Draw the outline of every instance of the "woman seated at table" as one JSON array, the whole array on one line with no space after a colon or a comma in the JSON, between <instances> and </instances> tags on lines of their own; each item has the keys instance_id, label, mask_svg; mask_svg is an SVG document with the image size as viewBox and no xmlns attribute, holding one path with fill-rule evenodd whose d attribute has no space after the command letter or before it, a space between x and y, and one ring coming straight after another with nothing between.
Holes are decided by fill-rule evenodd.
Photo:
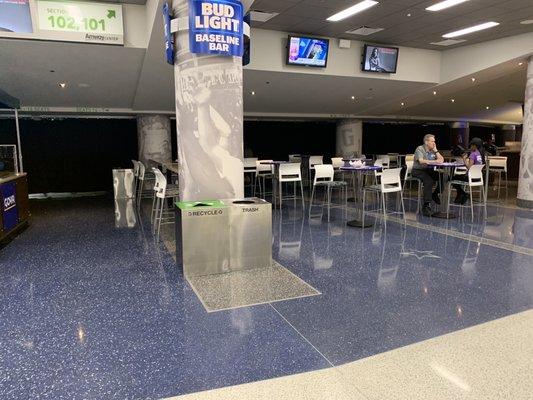
<instances>
[{"instance_id":1,"label":"woman seated at table","mask_svg":"<svg viewBox=\"0 0 533 400\"><path fill-rule=\"evenodd\" d=\"M483 141L479 138L473 138L470 143L470 150L469 154L465 153L461 156L464 162L467 170L468 170L474 165L481 165L485 164L485 154L483 146ZM466 193L461 185L455 184L453 185L457 192L457 195L454 201L455 204L465 204L469 199L469 194ZM456 181L461 181L468 182L468 173L463 175L455 175L453 179Z\"/></svg>"}]
</instances>

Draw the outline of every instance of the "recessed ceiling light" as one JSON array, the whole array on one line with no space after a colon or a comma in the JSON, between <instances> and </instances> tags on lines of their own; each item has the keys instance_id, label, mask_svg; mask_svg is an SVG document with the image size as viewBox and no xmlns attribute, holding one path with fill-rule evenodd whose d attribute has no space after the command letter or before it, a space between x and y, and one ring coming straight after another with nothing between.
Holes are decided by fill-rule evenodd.
<instances>
[{"instance_id":1,"label":"recessed ceiling light","mask_svg":"<svg viewBox=\"0 0 533 400\"><path fill-rule=\"evenodd\" d=\"M401 104L402 107L406 105L405 104L403 101Z\"/></svg>"},{"instance_id":2,"label":"recessed ceiling light","mask_svg":"<svg viewBox=\"0 0 533 400\"><path fill-rule=\"evenodd\" d=\"M426 10L430 11L434 11L434 12L449 8L460 4L470 0L446 0L435 4L432 6L426 8Z\"/></svg>"},{"instance_id":3,"label":"recessed ceiling light","mask_svg":"<svg viewBox=\"0 0 533 400\"><path fill-rule=\"evenodd\" d=\"M521 21L520 24L525 25L533 24L533 20L523 20L525 21Z\"/></svg>"},{"instance_id":4,"label":"recessed ceiling light","mask_svg":"<svg viewBox=\"0 0 533 400\"><path fill-rule=\"evenodd\" d=\"M405 16L410 17L413 15L410 13L409 13Z\"/></svg>"},{"instance_id":5,"label":"recessed ceiling light","mask_svg":"<svg viewBox=\"0 0 533 400\"><path fill-rule=\"evenodd\" d=\"M521 66L524 64L523 62L519 62L518 65Z\"/></svg>"},{"instance_id":6,"label":"recessed ceiling light","mask_svg":"<svg viewBox=\"0 0 533 400\"><path fill-rule=\"evenodd\" d=\"M472 82L475 82L476 80L475 76L474 78L473 76L471 79Z\"/></svg>"},{"instance_id":7,"label":"recessed ceiling light","mask_svg":"<svg viewBox=\"0 0 533 400\"><path fill-rule=\"evenodd\" d=\"M479 31L491 28L500 25L498 22L496 22L490 21L492 22L488 22L470 27L466 28L456 31L443 35L444 38L453 38L465 35Z\"/></svg>"},{"instance_id":8,"label":"recessed ceiling light","mask_svg":"<svg viewBox=\"0 0 533 400\"><path fill-rule=\"evenodd\" d=\"M255 91L252 91L251 94L253 97L255 95Z\"/></svg>"},{"instance_id":9,"label":"recessed ceiling light","mask_svg":"<svg viewBox=\"0 0 533 400\"><path fill-rule=\"evenodd\" d=\"M437 92L435 91L433 91L433 95L437 95Z\"/></svg>"},{"instance_id":10,"label":"recessed ceiling light","mask_svg":"<svg viewBox=\"0 0 533 400\"><path fill-rule=\"evenodd\" d=\"M351 96L351 99L354 100L355 100L355 96Z\"/></svg>"},{"instance_id":11,"label":"recessed ceiling light","mask_svg":"<svg viewBox=\"0 0 533 400\"><path fill-rule=\"evenodd\" d=\"M66 88L67 84L65 83L59 83L59 87L62 88Z\"/></svg>"},{"instance_id":12,"label":"recessed ceiling light","mask_svg":"<svg viewBox=\"0 0 533 400\"><path fill-rule=\"evenodd\" d=\"M490 108L490 106L486 106L486 110L489 110Z\"/></svg>"},{"instance_id":13,"label":"recessed ceiling light","mask_svg":"<svg viewBox=\"0 0 533 400\"><path fill-rule=\"evenodd\" d=\"M365 0L354 5L327 18L327 21L337 22L343 20L363 11L368 9L378 4L378 1L370 0Z\"/></svg>"},{"instance_id":14,"label":"recessed ceiling light","mask_svg":"<svg viewBox=\"0 0 533 400\"><path fill-rule=\"evenodd\" d=\"M454 103L455 103L455 99L451 99L451 102Z\"/></svg>"}]
</instances>

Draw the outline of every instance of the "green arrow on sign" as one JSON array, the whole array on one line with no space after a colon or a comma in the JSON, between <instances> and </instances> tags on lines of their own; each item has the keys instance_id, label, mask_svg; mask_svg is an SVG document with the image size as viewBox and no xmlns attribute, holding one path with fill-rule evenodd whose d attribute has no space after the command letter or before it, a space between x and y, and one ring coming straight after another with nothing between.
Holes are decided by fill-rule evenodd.
<instances>
[{"instance_id":1,"label":"green arrow on sign","mask_svg":"<svg viewBox=\"0 0 533 400\"><path fill-rule=\"evenodd\" d=\"M116 11L114 10L108 10L107 18L109 18L107 19L116 18Z\"/></svg>"}]
</instances>

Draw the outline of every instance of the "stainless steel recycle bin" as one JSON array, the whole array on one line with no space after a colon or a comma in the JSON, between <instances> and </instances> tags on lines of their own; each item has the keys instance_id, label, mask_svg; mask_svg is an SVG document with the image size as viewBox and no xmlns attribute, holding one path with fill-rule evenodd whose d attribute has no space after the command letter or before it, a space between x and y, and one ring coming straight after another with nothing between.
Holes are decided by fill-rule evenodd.
<instances>
[{"instance_id":1,"label":"stainless steel recycle bin","mask_svg":"<svg viewBox=\"0 0 533 400\"><path fill-rule=\"evenodd\" d=\"M231 271L261 268L268 268L272 266L272 205L263 199L255 198L241 199L223 200L229 207L230 263L230 267Z\"/></svg>"},{"instance_id":2,"label":"stainless steel recycle bin","mask_svg":"<svg viewBox=\"0 0 533 400\"><path fill-rule=\"evenodd\" d=\"M223 273L229 271L230 251L230 245L228 228L229 224L229 207L219 199L212 201L200 201L176 202L176 257L177 263L183 265L183 272L185 276L199 276Z\"/></svg>"},{"instance_id":3,"label":"stainless steel recycle bin","mask_svg":"<svg viewBox=\"0 0 533 400\"><path fill-rule=\"evenodd\" d=\"M255 198L189 202L176 202L176 261L183 266L184 276L199 276L217 274L240 270L271 267L272 263L272 237L271 204L261 199Z\"/></svg>"}]
</instances>

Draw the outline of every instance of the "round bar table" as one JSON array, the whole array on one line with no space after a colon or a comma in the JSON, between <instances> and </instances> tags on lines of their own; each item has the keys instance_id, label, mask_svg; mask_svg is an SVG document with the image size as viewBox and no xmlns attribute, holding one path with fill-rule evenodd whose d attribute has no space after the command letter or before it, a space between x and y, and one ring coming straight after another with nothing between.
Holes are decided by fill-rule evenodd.
<instances>
[{"instance_id":1,"label":"round bar table","mask_svg":"<svg viewBox=\"0 0 533 400\"><path fill-rule=\"evenodd\" d=\"M345 172L350 172L355 175L354 184L354 188L356 208L358 210L358 214L357 219L347 222L347 226L353 227L364 228L368 228L373 226L373 223L367 222L363 224L362 219L362 209L363 177L365 173L372 172L380 171L383 169L378 166L362 166L358 167L346 166L339 169Z\"/></svg>"}]
</instances>

